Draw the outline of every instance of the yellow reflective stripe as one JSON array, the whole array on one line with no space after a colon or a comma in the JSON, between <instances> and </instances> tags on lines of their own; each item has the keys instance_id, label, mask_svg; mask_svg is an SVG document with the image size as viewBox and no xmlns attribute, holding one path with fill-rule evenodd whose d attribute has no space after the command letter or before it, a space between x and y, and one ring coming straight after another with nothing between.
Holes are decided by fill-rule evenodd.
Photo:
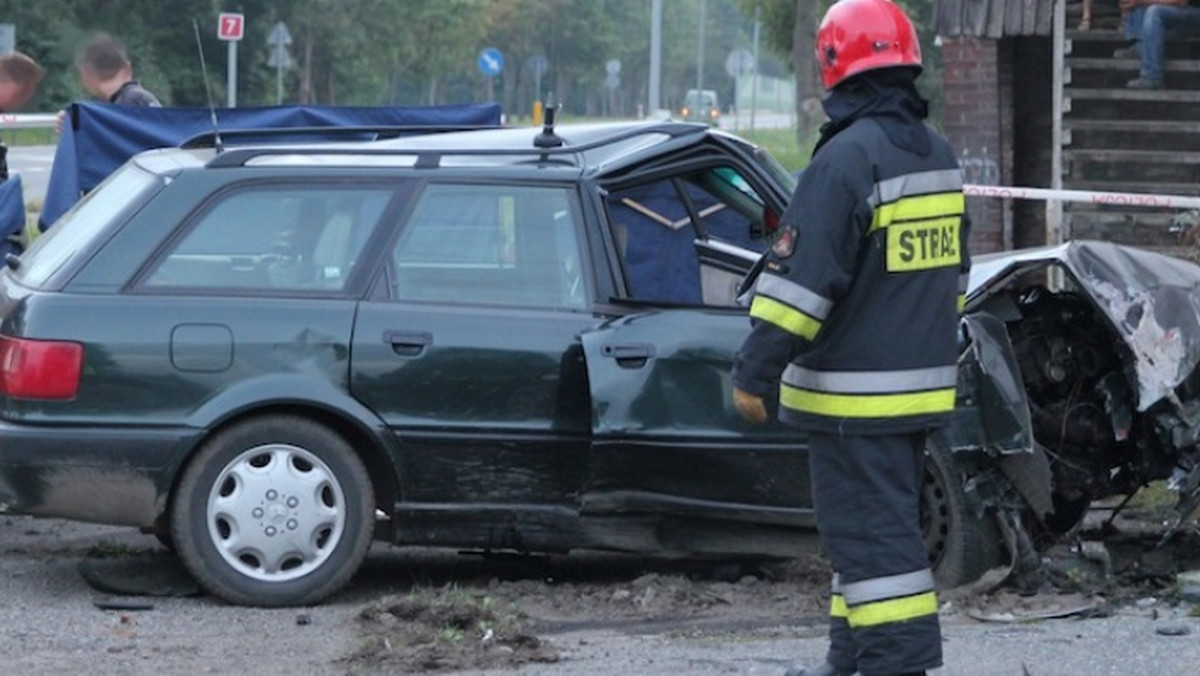
<instances>
[{"instance_id":1,"label":"yellow reflective stripe","mask_svg":"<svg viewBox=\"0 0 1200 676\"><path fill-rule=\"evenodd\" d=\"M947 192L911 197L904 197L890 203L880 205L874 211L871 231L886 227L896 222L929 219L947 216L961 215L965 210L965 198L962 192Z\"/></svg>"},{"instance_id":2,"label":"yellow reflective stripe","mask_svg":"<svg viewBox=\"0 0 1200 676\"><path fill-rule=\"evenodd\" d=\"M938 603L935 591L931 591L921 594L865 604L848 608L848 623L853 628L869 627L892 623L897 623L937 614L938 610Z\"/></svg>"},{"instance_id":3,"label":"yellow reflective stripe","mask_svg":"<svg viewBox=\"0 0 1200 676\"><path fill-rule=\"evenodd\" d=\"M831 596L830 613L830 617L835 618L849 618L849 611L844 598L841 594L834 594Z\"/></svg>"},{"instance_id":4,"label":"yellow reflective stripe","mask_svg":"<svg viewBox=\"0 0 1200 676\"><path fill-rule=\"evenodd\" d=\"M958 314L962 314L964 312L967 299L967 295L961 293L957 295L957 300L956 307Z\"/></svg>"},{"instance_id":5,"label":"yellow reflective stripe","mask_svg":"<svg viewBox=\"0 0 1200 676\"><path fill-rule=\"evenodd\" d=\"M795 388L783 383L781 387L780 401L783 406L798 411L831 417L858 418L883 418L948 412L954 410L956 389L952 387L921 392L890 394L833 394Z\"/></svg>"},{"instance_id":6,"label":"yellow reflective stripe","mask_svg":"<svg viewBox=\"0 0 1200 676\"><path fill-rule=\"evenodd\" d=\"M750 316L770 323L779 327L788 332L811 341L815 338L822 325L820 321L810 316L774 299L760 295L756 295L751 305Z\"/></svg>"},{"instance_id":7,"label":"yellow reflective stripe","mask_svg":"<svg viewBox=\"0 0 1200 676\"><path fill-rule=\"evenodd\" d=\"M906 272L956 266L961 264L960 232L961 216L951 216L942 218L892 224L886 230L886 271L891 272Z\"/></svg>"}]
</instances>

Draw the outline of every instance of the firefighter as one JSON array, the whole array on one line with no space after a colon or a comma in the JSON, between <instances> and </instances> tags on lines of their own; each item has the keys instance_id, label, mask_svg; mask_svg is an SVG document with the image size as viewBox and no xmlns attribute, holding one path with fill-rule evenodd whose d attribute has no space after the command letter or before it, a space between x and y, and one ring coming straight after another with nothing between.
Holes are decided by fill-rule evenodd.
<instances>
[{"instance_id":1,"label":"firefighter","mask_svg":"<svg viewBox=\"0 0 1200 676\"><path fill-rule=\"evenodd\" d=\"M819 676L922 674L943 664L934 578L920 529L919 500L926 436L947 422L955 404L957 323L969 267L968 232L961 172L949 144L924 124L928 107L914 86L922 68L917 34L906 13L890 0L841 0L830 7L817 30L816 53L828 97L822 103L829 120L823 127L810 164L802 173L755 285L750 311L752 330L734 361L734 405L748 421L763 423L776 408L778 419L809 434L812 495L821 541L834 569L830 614L830 644L825 665L787 673Z\"/></svg>"}]
</instances>

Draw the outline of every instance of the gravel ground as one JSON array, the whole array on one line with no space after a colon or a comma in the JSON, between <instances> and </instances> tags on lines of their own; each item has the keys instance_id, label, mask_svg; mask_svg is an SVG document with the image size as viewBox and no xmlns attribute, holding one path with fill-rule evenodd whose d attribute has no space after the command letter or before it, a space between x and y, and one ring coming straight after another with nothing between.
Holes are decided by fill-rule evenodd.
<instances>
[{"instance_id":1,"label":"gravel ground","mask_svg":"<svg viewBox=\"0 0 1200 676\"><path fill-rule=\"evenodd\" d=\"M205 596L121 598L151 605L147 610L101 610L93 602L107 596L89 587L79 573L80 563L102 554L110 560L133 559L160 551L154 539L129 530L23 517L0 518L0 673L25 674L200 674L353 674L398 673L519 674L523 676L780 674L791 661L817 662L824 652L824 574L818 559L772 573L752 574L742 567L685 565L630 557L574 556L556 560L495 560L377 547L358 579L332 600L316 608L269 610L232 607ZM1040 611L1070 609L1094 596L1044 593L1036 596L948 594L943 617L946 663L934 676L1084 676L1200 673L1200 619L1191 617L1192 605L1136 595L1137 589L1122 589L1121 601L1091 619L1026 620ZM363 625L364 610L388 595L449 594L452 587L475 599L495 599L497 607L518 607L532 632L557 659L501 669L490 668L507 649L439 663L406 661L403 647L379 648L381 634ZM457 648L472 650L480 639L467 631ZM1003 621L980 622L971 616Z\"/></svg>"}]
</instances>

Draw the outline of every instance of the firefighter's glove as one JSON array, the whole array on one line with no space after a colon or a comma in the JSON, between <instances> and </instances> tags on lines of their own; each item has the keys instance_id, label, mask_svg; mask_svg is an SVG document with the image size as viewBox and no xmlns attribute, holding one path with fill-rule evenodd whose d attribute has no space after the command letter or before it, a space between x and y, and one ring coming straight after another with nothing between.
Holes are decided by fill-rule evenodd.
<instances>
[{"instance_id":1,"label":"firefighter's glove","mask_svg":"<svg viewBox=\"0 0 1200 676\"><path fill-rule=\"evenodd\" d=\"M751 394L735 386L733 390L734 405L740 415L748 421L754 424L764 424L767 420L767 410L763 398Z\"/></svg>"}]
</instances>

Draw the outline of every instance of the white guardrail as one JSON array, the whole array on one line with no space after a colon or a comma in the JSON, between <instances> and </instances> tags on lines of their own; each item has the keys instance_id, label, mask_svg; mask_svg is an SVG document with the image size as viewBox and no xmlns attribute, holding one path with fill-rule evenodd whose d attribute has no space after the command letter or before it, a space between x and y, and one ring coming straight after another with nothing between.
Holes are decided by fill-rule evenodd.
<instances>
[{"instance_id":1,"label":"white guardrail","mask_svg":"<svg viewBox=\"0 0 1200 676\"><path fill-rule=\"evenodd\" d=\"M57 115L56 113L35 113L31 114L13 113L4 113L0 115L0 130L17 129L54 128Z\"/></svg>"}]
</instances>

